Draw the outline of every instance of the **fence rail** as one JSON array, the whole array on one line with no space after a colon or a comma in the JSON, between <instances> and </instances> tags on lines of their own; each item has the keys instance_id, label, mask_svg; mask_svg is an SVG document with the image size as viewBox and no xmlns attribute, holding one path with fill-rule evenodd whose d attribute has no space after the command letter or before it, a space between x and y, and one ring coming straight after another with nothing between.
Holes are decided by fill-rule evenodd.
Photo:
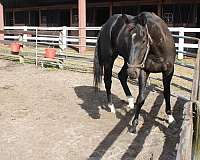
<instances>
[{"instance_id":1,"label":"fence rail","mask_svg":"<svg viewBox=\"0 0 200 160\"><path fill-rule=\"evenodd\" d=\"M199 153L200 145L200 92L199 94L200 90L200 48L199 47L196 60L196 63L194 71L193 80L192 90L191 101L191 107L194 106L195 118L194 116L195 121L194 126L194 142L193 146L194 150L194 154L193 159L195 160L199 160L200 158L200 151ZM199 45L200 46L200 40L198 41Z\"/></svg>"},{"instance_id":2,"label":"fence rail","mask_svg":"<svg viewBox=\"0 0 200 160\"><path fill-rule=\"evenodd\" d=\"M193 105L197 103L198 105L199 103L199 99L198 97L199 93L200 75L200 39L192 37L186 36L178 36L178 35L175 37L179 38L181 38L180 37L185 39L194 40L198 42L198 46L196 62L194 71L193 76L193 81L191 97L191 101L187 102L184 107L184 114L183 112L184 118L183 123L181 129L182 129L180 135L180 140L177 151L177 155L176 159L179 160L188 160L192 158L193 134ZM194 144L194 147L197 148L196 145L199 143L195 143L197 144ZM197 110L199 110L200 105L199 107L197 104ZM199 112L197 112L197 117L199 117ZM197 121L197 126L198 126L200 122ZM199 135L199 131L197 130L196 131Z\"/></svg>"},{"instance_id":3,"label":"fence rail","mask_svg":"<svg viewBox=\"0 0 200 160\"><path fill-rule=\"evenodd\" d=\"M78 42L79 42L79 38L77 34L73 36L73 32L71 36L70 37L70 32L77 31L79 30L79 27L65 27L67 26L59 27L44 27L14 26L5 26L4 29L6 34L5 35L5 39L13 40L17 40L18 39L18 35L20 32L23 36L23 40L26 41L36 41L36 37L35 33L37 28L38 33L38 37L37 35L39 41L52 41L57 43L60 44L61 40L64 47L67 47L67 44L71 43L71 44L75 43L76 47ZM174 44L177 48L177 50L183 53L189 49L197 49L199 44L195 43L186 43L184 40L183 36L184 36L188 33L200 33L200 28L194 28L174 27L169 27L169 30L174 34L175 39L179 35L178 42ZM88 35L86 36L86 40L88 47L94 47L96 43L96 39L97 39L95 32L96 30L96 34L101 28L102 27L86 27L86 31L89 32L93 31L94 36L93 37ZM52 35L56 36L58 37L52 37L54 36Z\"/></svg>"}]
</instances>

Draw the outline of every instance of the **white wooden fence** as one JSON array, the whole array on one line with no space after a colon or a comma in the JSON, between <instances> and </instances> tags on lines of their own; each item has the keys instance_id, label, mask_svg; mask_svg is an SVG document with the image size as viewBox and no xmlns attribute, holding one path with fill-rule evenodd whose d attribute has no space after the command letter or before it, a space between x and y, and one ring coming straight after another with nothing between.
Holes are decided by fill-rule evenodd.
<instances>
[{"instance_id":1,"label":"white wooden fence","mask_svg":"<svg viewBox=\"0 0 200 160\"><path fill-rule=\"evenodd\" d=\"M79 27L65 27L67 26L59 27L39 27L19 26L6 26L5 25L4 30L15 30L32 31L36 31L34 32L41 31L56 31L60 32L60 35L34 35L30 35L32 36L25 34L23 36L23 41L29 41L36 42L36 36L37 38L37 42L39 43L57 45L55 44L62 46L64 49L68 46L79 46L78 41L79 43L79 38L77 34L77 36L69 35L69 33L74 31L78 32ZM184 36L188 34L186 33L191 33L195 34L196 33L200 33L200 28L194 28L174 27L170 27L169 29L173 34L175 38L178 38L178 43L175 44L179 53L179 58L181 58L182 60L183 53L186 53L186 49L197 49L199 45L195 41L191 43L185 43L183 35ZM94 36L94 37L86 35L86 39L87 47L95 47L97 37ZM20 37L17 35L5 35L5 40L16 40ZM102 27L86 27L86 32L89 31L94 31L98 32L101 28Z\"/></svg>"},{"instance_id":2,"label":"white wooden fence","mask_svg":"<svg viewBox=\"0 0 200 160\"><path fill-rule=\"evenodd\" d=\"M60 32L60 35L45 35L39 34L36 36L36 34L29 36L31 35L24 34L23 37L23 41L36 41L36 37L37 37L37 40L44 44L46 42L49 44L61 44L66 47L69 45L78 46L77 44L79 41L79 37L77 36L70 36L69 33L71 31L78 31L79 29L79 27L65 27L67 26L59 27L38 27L20 26L5 26L4 28L5 32L7 30L16 30L31 31L35 31L35 33L39 31L56 31ZM86 38L86 42L89 43L94 44L92 45L88 45L88 47L94 47L96 42L97 37L87 36ZM17 40L19 39L19 35L5 35L4 38L6 40ZM86 31L98 31L102 28L100 27L86 27ZM69 42L73 44L68 44ZM53 42L51 43L48 42Z\"/></svg>"},{"instance_id":3,"label":"white wooden fence","mask_svg":"<svg viewBox=\"0 0 200 160\"><path fill-rule=\"evenodd\" d=\"M200 28L192 28L176 27L169 27L169 29L172 33L176 40L177 37L178 39L178 43L175 43L175 45L177 49L178 55L178 59L183 59L183 54L187 54L186 48L187 49L196 49L196 53L197 53L198 45L198 41L194 41L191 43L186 43L185 41L185 37L189 32L189 34L193 33L191 34L199 33L200 36ZM195 37L197 36L195 35L191 35Z\"/></svg>"}]
</instances>

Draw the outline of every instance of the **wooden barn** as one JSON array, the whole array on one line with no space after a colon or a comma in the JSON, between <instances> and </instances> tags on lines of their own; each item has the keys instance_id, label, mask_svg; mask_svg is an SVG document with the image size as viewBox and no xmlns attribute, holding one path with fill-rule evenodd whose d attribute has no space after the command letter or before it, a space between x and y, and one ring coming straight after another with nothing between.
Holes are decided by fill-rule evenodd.
<instances>
[{"instance_id":1,"label":"wooden barn","mask_svg":"<svg viewBox=\"0 0 200 160\"><path fill-rule=\"evenodd\" d=\"M196 15L200 15L200 1L196 0L184 0L182 1L176 0L128 0L124 1L120 0L103 0L99 1L93 0L87 0L86 2L81 0L80 3L86 3L86 26L101 26L105 22L107 18L113 14L120 13L124 13L134 15L142 11L148 11L156 13L160 16L171 26L197 27L200 26L200 18ZM9 26L17 26L21 25L32 26L78 26L78 0L50 0L46 1L36 0L3 0L1 8L1 16L3 13L4 21L4 25Z\"/></svg>"}]
</instances>

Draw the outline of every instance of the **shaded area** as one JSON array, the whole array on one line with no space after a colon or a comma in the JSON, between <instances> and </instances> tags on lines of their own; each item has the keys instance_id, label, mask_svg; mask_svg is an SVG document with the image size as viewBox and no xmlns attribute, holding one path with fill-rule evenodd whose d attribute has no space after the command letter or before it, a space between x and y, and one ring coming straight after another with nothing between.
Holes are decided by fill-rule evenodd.
<instances>
[{"instance_id":1,"label":"shaded area","mask_svg":"<svg viewBox=\"0 0 200 160\"><path fill-rule=\"evenodd\" d=\"M175 118L177 123L172 128L168 128L163 124L156 120L162 121L166 121L166 119L161 118L157 116L162 105L164 100L163 93L159 90L154 90L159 93L154 103L151 108L150 112L146 112L145 110L141 110L140 116L142 116L144 120L144 124L138 130L136 136L127 150L121 157L122 160L133 159L137 159L137 157L142 150L146 139L150 135L151 131L154 126L159 128L159 130L165 134L164 146L161 154L159 160L167 159L171 160L175 159L176 155L176 150L177 152L176 146L180 139L179 135L181 131L181 127L183 120L183 115L184 105L187 101L179 96L173 109L173 114ZM100 91L99 94L95 95L94 88L89 86L80 86L75 88L75 91L78 97L82 99L83 103L80 104L81 108L87 112L89 116L95 119L100 118L99 108L98 106L105 109L105 105L107 104L106 93L105 91ZM129 124L131 120L133 115L133 111L129 111L124 115L116 114L120 120L116 125L99 144L94 150L92 154L88 158L98 160L102 159L105 154L118 138L123 131ZM119 99L116 95L112 95L114 103L116 106L116 108L123 108L126 104L123 100ZM146 95L152 90L152 86L148 88ZM150 157L148 158L153 158L153 153L149 153ZM159 145L160 141L154 143Z\"/></svg>"},{"instance_id":2,"label":"shaded area","mask_svg":"<svg viewBox=\"0 0 200 160\"><path fill-rule=\"evenodd\" d=\"M146 137L149 135L151 130L154 125L154 123L152 119L149 118L151 117L147 115L150 115L154 117L157 116L158 112L159 112L160 108L162 105L164 98L163 100L163 95L160 94L156 99L152 107L151 106L151 110L148 114L147 112L143 110L140 115L143 116L144 120L144 124L143 125L139 130L137 133L137 135L130 146L129 146L127 150L124 154L121 159L123 160L131 158L136 158L137 156L141 151L145 142Z\"/></svg>"},{"instance_id":3,"label":"shaded area","mask_svg":"<svg viewBox=\"0 0 200 160\"><path fill-rule=\"evenodd\" d=\"M125 128L128 126L133 116L133 111L129 111L131 112L127 112L124 116L122 115L118 112L116 114L119 119L120 117L120 120L116 125L107 135L103 140L96 148L93 152L89 157L89 159L91 159L100 160L103 156L117 139ZM98 95L95 96L94 93L94 89L93 87L85 86L75 87L75 91L78 97L82 99L84 101L81 105L81 108L85 110L86 110L87 114L93 118L98 118L100 117L99 112L99 110L97 106L101 106L103 103L106 104L106 92L104 91L100 91ZM116 108L122 107L128 104L125 104L123 100L120 100L117 96L113 95L112 94L114 104ZM146 97L149 93L149 90L146 91ZM88 97L93 97L92 99ZM101 100L104 99L104 102Z\"/></svg>"},{"instance_id":4,"label":"shaded area","mask_svg":"<svg viewBox=\"0 0 200 160\"><path fill-rule=\"evenodd\" d=\"M81 104L81 108L85 110L88 114L91 117L95 119L98 118L100 118L99 110L98 106L101 106L102 108L106 108L103 106L102 107L103 103L105 106L107 103L106 93L105 91L101 91L97 93L99 94L95 94L94 89L94 87L88 86L80 86L75 88L75 93L76 91L77 96L83 100L83 103ZM112 145L117 139L122 132L128 125L132 117L133 113L132 111L127 113L126 112L125 116L122 115L118 112L116 113L118 118L120 118L120 120L117 124L107 135L101 143L100 143L89 157L89 159L93 159L98 160L102 158L103 156ZM116 108L124 107L126 105L127 105L124 101L120 99L116 96L112 94L113 101L115 105L115 109Z\"/></svg>"},{"instance_id":5,"label":"shaded area","mask_svg":"<svg viewBox=\"0 0 200 160\"><path fill-rule=\"evenodd\" d=\"M78 97L83 100L83 103L80 104L81 108L86 111L91 118L95 119L99 119L100 117L100 108L104 109L108 111L110 111L107 107L107 101L106 92L104 91L100 91L96 93L94 87L88 86L79 86L74 88L75 92ZM112 94L113 101L115 106L115 108L122 108L128 104L123 100L122 100L116 96L117 95Z\"/></svg>"},{"instance_id":6,"label":"shaded area","mask_svg":"<svg viewBox=\"0 0 200 160\"><path fill-rule=\"evenodd\" d=\"M132 118L132 114L133 114L132 112L128 112L127 114L126 112L126 115L122 117L115 127L111 130L103 140L95 149L91 155L89 157L90 160L100 160L103 156L113 144L115 142L122 132L128 125Z\"/></svg>"},{"instance_id":7,"label":"shaded area","mask_svg":"<svg viewBox=\"0 0 200 160\"><path fill-rule=\"evenodd\" d=\"M187 101L186 100L181 98L182 97L178 97L174 107L173 110L173 115L176 121L176 127L168 130L161 128L159 129L161 130L165 133L166 137L163 148L163 150L159 158L159 160L167 159L172 160L176 154L177 150L176 146L179 142L180 138L181 128L183 121L183 116L184 106Z\"/></svg>"},{"instance_id":8,"label":"shaded area","mask_svg":"<svg viewBox=\"0 0 200 160\"><path fill-rule=\"evenodd\" d=\"M184 91L191 93L191 89L185 88L184 86L171 82L171 87L172 85ZM157 80L162 82L162 79L160 78L149 77L152 79ZM183 78L182 76L181 78ZM189 80L188 78L187 80ZM186 80L186 79L185 78L185 80Z\"/></svg>"},{"instance_id":9,"label":"shaded area","mask_svg":"<svg viewBox=\"0 0 200 160\"><path fill-rule=\"evenodd\" d=\"M2 0L3 5L7 8L23 7L38 6L46 6L46 5L48 6L53 5L64 4L66 5L68 3L72 4L77 3L77 0L47 0L49 1L42 0L44 1L38 0L27 0L29 1L25 0Z\"/></svg>"},{"instance_id":10,"label":"shaded area","mask_svg":"<svg viewBox=\"0 0 200 160\"><path fill-rule=\"evenodd\" d=\"M156 121L157 118L152 118L150 120L150 116L156 117L164 100L163 96L159 95L154 103L150 112L148 114L146 111L142 111L141 116L142 114L144 118L144 123L142 127L138 132L137 135L128 149L121 159L123 160L131 158L135 159L142 150L145 142L146 137L149 135L153 126L157 126L165 135L165 140L162 153L161 154L159 158L159 160L171 160L175 159L177 150L176 147L177 143L179 143L181 128L183 120L183 113L184 105L187 101L179 97L178 97L175 105L173 111L173 116L175 117L176 121L176 125L172 128L168 128L162 124ZM153 153L151 153L152 157L150 158L153 158ZM160 119L158 118L160 120L165 121L164 119Z\"/></svg>"}]
</instances>

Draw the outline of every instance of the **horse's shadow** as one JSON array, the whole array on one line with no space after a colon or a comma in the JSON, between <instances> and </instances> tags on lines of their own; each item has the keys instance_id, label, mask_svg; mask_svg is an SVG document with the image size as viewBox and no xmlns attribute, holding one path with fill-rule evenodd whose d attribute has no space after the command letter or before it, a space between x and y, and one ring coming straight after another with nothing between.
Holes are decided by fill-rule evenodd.
<instances>
[{"instance_id":1,"label":"horse's shadow","mask_svg":"<svg viewBox=\"0 0 200 160\"><path fill-rule=\"evenodd\" d=\"M160 131L164 133L165 137L164 143L163 145L163 149L158 159L161 160L166 159L166 160L170 159L171 160L175 159L177 150L177 144L179 143L180 137L181 128L183 121L183 115L184 105L185 105L187 101L181 97L177 97L177 99L173 109L173 115L176 121L176 124L172 127L168 127L157 121L158 120L162 121L166 121L166 119L159 118L157 115L164 100L164 98L162 94L161 94L157 96L156 100L151 108L150 112L147 113L147 112L143 110L141 111L141 115L144 119L144 123L142 127L138 130L136 137L134 139L131 144L121 158L123 160L133 158L131 159L136 159L138 155L142 150L144 146L143 146L147 137L150 133L153 127L153 126L158 127ZM149 159L154 159L154 154L152 151L152 157ZM154 142L158 144L159 142L159 136L158 138L158 142Z\"/></svg>"},{"instance_id":2,"label":"horse's shadow","mask_svg":"<svg viewBox=\"0 0 200 160\"><path fill-rule=\"evenodd\" d=\"M74 89L77 96L83 101L80 105L82 109L86 111L91 118L95 119L99 119L100 117L100 109L103 109L109 112L111 112L110 111L107 106L107 102L106 93L105 91L100 91L96 93L94 87L88 86L77 86L79 87L75 87L75 89ZM128 104L125 101L117 97L116 95L112 94L113 101L115 102L115 108L123 108Z\"/></svg>"},{"instance_id":3,"label":"horse's shadow","mask_svg":"<svg viewBox=\"0 0 200 160\"><path fill-rule=\"evenodd\" d=\"M165 119L159 118L157 115L163 103L164 98L162 93L158 90L159 94L151 108L150 112L147 113L145 110L141 110L140 114L144 119L144 123L142 127L138 131L135 138L132 142L121 158L122 160L127 159L136 159L138 155L142 150L145 140L152 130L153 126L157 126L160 130L160 131L164 133L166 138L165 139L162 152L158 159L168 159L167 157L171 157L170 159L174 159L174 154L176 154L176 146L179 141L180 137L181 127L183 120L183 110L184 106L187 101L179 97L178 97L173 110L173 114L177 122L175 128L171 129L166 127L166 126L156 120L165 121ZM91 118L97 119L100 118L100 107L105 108L106 100L106 91L101 91L95 96L94 88L90 86L79 86L74 89L77 95L83 102L80 107L85 110ZM116 141L118 137L121 133L128 125L132 117L133 113L127 111L126 115L121 115L120 120L116 125L107 135L101 143L97 146L93 152L89 157L89 159L95 159L99 160L103 158L104 155L115 141ZM115 103L115 107L123 109L127 104L122 100L115 95L112 95ZM152 89L150 86L147 95ZM153 90L157 92L154 87ZM153 152L152 155L153 157Z\"/></svg>"}]
</instances>

